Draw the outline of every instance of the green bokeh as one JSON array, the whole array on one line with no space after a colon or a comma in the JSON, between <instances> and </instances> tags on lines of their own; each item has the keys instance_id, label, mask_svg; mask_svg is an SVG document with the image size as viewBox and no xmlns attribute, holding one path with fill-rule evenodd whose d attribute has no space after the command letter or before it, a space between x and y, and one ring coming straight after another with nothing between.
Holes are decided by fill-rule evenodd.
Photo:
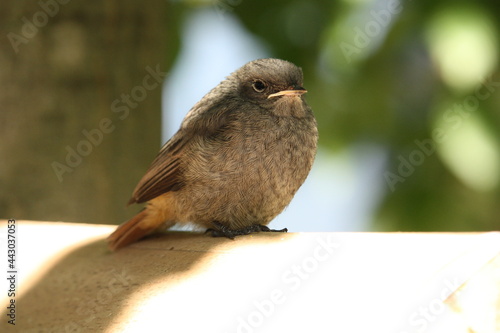
<instances>
[{"instance_id":1,"label":"green bokeh","mask_svg":"<svg viewBox=\"0 0 500 333\"><path fill-rule=\"evenodd\" d=\"M304 1L292 1L217 1L218 8L237 15L249 31L265 42L275 57L287 59L303 67L309 101L316 113L319 125L321 146L334 152L352 144L367 143L379 145L388 152L387 168L380 176L387 188L376 217L375 230L420 230L429 231L496 230L500 224L500 172L498 164L500 149L500 80L498 64L499 23L500 4L496 2L428 1Z\"/></svg>"}]
</instances>

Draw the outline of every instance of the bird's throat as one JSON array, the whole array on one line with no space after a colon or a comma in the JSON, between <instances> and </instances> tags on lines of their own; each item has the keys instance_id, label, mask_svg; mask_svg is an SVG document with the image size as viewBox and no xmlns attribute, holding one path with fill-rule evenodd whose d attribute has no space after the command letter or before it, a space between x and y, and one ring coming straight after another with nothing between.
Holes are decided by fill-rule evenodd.
<instances>
[{"instance_id":1,"label":"bird's throat","mask_svg":"<svg viewBox=\"0 0 500 333\"><path fill-rule=\"evenodd\" d=\"M273 113L278 116L287 117L304 118L307 114L307 107L302 99L298 96L283 96L278 99L274 104Z\"/></svg>"}]
</instances>

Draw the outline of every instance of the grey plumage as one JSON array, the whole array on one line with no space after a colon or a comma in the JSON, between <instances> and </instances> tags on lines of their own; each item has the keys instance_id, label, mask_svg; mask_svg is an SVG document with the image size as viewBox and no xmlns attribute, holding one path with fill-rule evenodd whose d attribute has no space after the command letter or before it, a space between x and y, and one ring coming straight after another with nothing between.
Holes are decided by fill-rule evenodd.
<instances>
[{"instance_id":1,"label":"grey plumage","mask_svg":"<svg viewBox=\"0 0 500 333\"><path fill-rule=\"evenodd\" d=\"M135 217L118 228L109 238L111 248L115 249L126 245L164 225L168 227L176 223L192 222L228 236L242 234L265 229L251 227L266 225L287 206L309 173L315 156L318 135L316 121L311 110L303 99L302 70L289 62L277 59L260 59L248 63L234 72L202 98L187 114L179 130L162 148L149 169L136 187L129 204L149 201L141 218Z\"/></svg>"}]
</instances>

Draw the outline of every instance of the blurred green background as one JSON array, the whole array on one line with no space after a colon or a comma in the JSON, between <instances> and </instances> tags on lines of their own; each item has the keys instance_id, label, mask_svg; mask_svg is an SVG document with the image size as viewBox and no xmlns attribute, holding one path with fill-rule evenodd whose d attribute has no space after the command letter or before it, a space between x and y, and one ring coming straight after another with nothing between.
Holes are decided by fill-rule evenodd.
<instances>
[{"instance_id":1,"label":"blurred green background","mask_svg":"<svg viewBox=\"0 0 500 333\"><path fill-rule=\"evenodd\" d=\"M197 12L209 11L221 20L235 20L274 57L289 60L303 68L308 100L318 119L322 154L337 156L354 147L375 147L383 164L375 167L376 175L364 182L350 200L349 210L356 210L357 195L376 187L376 204L364 229L373 230L432 231L497 230L500 224L500 147L499 3L492 1L369 1L355 0L333 1L262 1L258 0L168 1L93 4L54 1L26 1L1 4L0 97L0 216L4 218L75 221L94 223L118 223L132 215L138 208L123 208L133 189L161 146L161 89L153 86L156 79L167 77L181 53L186 22ZM327 227L314 226L314 221L307 221L310 230L332 230ZM235 52L228 47L223 52ZM328 223L340 223L333 218ZM214 41L221 37L214 33Z\"/></svg>"}]
</instances>

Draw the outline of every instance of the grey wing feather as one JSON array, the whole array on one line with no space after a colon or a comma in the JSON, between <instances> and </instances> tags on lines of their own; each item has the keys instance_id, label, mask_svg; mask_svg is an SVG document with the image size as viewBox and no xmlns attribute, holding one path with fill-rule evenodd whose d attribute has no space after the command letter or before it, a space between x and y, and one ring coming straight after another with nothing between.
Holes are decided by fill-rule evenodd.
<instances>
[{"instance_id":1,"label":"grey wing feather","mask_svg":"<svg viewBox=\"0 0 500 333\"><path fill-rule=\"evenodd\" d=\"M166 143L157 156L146 173L138 183L128 204L146 202L166 192L178 190L183 187L182 172L180 167L179 150L185 143L182 137L174 141L175 135L171 140Z\"/></svg>"},{"instance_id":2,"label":"grey wing feather","mask_svg":"<svg viewBox=\"0 0 500 333\"><path fill-rule=\"evenodd\" d=\"M182 166L182 152L195 136L200 136L206 139L210 139L212 143L220 139L221 142L227 139L224 133L228 127L234 114L229 107L230 103L219 104L214 102L210 109L203 110L197 110L194 117L188 123L184 123L180 130L164 145L146 173L138 183L128 204L146 202L167 192L180 190L184 186Z\"/></svg>"}]
</instances>

